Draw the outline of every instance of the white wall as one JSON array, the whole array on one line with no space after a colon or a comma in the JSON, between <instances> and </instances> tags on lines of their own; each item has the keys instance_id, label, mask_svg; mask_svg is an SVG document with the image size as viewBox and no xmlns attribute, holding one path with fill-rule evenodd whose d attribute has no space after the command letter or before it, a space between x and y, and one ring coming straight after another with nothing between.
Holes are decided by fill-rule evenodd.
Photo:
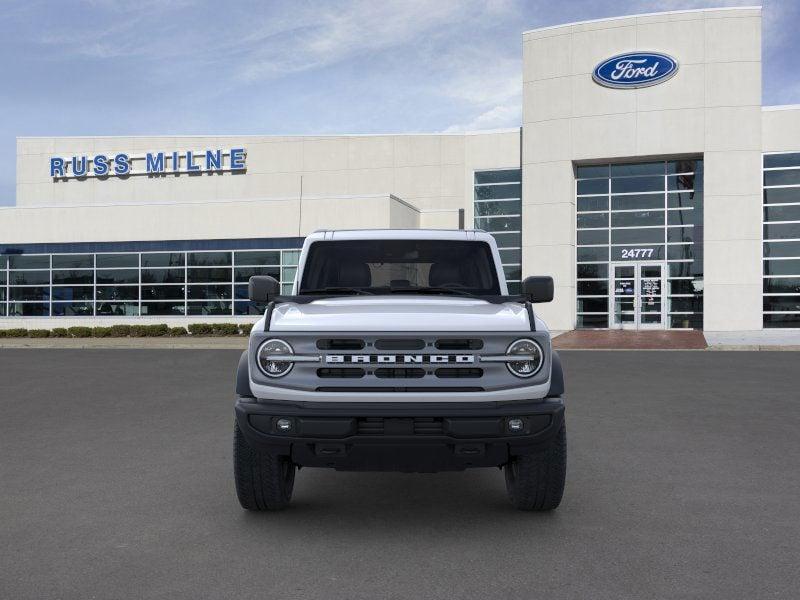
<instances>
[{"instance_id":1,"label":"white wall","mask_svg":"<svg viewBox=\"0 0 800 600\"><path fill-rule=\"evenodd\" d=\"M296 137L245 136L225 137L197 137L17 138L17 205L21 207L42 206L81 206L102 204L196 202L272 198L296 198L302 192L304 196L354 196L391 193L422 210L465 208L472 200L472 169L477 168L505 168L519 165L519 135L517 130L469 134L387 135ZM231 173L148 177L139 175L126 178L54 180L48 176L50 156L93 155L101 151L109 155L119 152L139 154L149 151L180 151L241 147L247 149L246 174Z\"/></svg>"},{"instance_id":2,"label":"white wall","mask_svg":"<svg viewBox=\"0 0 800 600\"><path fill-rule=\"evenodd\" d=\"M703 154L705 162L705 328L711 330L761 329L760 211L761 119L761 9L719 9L656 14L573 24L527 32L524 36L523 257L526 272L553 273L558 301L542 307L541 312L554 329L569 329L575 326L575 202L573 163L591 160L622 161L647 157ZM610 56L633 50L662 51L676 58L681 66L676 76L660 85L638 89L609 89L595 84L590 76L595 66Z\"/></svg>"},{"instance_id":3,"label":"white wall","mask_svg":"<svg viewBox=\"0 0 800 600\"><path fill-rule=\"evenodd\" d=\"M519 167L519 130L458 134L297 137L240 136L236 137L171 137L19 138L17 142L17 208L0 209L0 239L7 243L153 240L299 236L319 228L418 227L457 228L459 209L465 209L466 227L472 226L473 170ZM247 170L245 174L182 175L53 181L49 176L50 156L94 155L99 152L140 154L144 152L233 147L247 148Z\"/></svg>"},{"instance_id":4,"label":"white wall","mask_svg":"<svg viewBox=\"0 0 800 600\"><path fill-rule=\"evenodd\" d=\"M419 228L420 212L389 193L359 196L304 198L301 212L299 199L223 201L185 203L31 208L0 208L0 239L6 244L114 241L188 240L287 237L304 236L319 228Z\"/></svg>"},{"instance_id":5,"label":"white wall","mask_svg":"<svg viewBox=\"0 0 800 600\"><path fill-rule=\"evenodd\" d=\"M762 147L764 152L795 152L800 151L800 105L765 107L762 111Z\"/></svg>"}]
</instances>

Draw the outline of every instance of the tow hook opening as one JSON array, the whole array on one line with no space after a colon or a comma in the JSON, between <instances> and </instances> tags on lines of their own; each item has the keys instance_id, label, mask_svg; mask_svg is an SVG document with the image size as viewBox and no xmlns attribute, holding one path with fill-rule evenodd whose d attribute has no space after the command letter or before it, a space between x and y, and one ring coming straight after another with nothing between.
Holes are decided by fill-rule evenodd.
<instances>
[{"instance_id":1,"label":"tow hook opening","mask_svg":"<svg viewBox=\"0 0 800 600\"><path fill-rule=\"evenodd\" d=\"M479 456L483 456L485 453L485 444L456 444L454 447L454 453L459 456L468 456L472 457Z\"/></svg>"},{"instance_id":2,"label":"tow hook opening","mask_svg":"<svg viewBox=\"0 0 800 600\"><path fill-rule=\"evenodd\" d=\"M318 456L325 457L346 456L346 448L344 444L335 444L327 443L321 444L315 444L315 454Z\"/></svg>"}]
</instances>

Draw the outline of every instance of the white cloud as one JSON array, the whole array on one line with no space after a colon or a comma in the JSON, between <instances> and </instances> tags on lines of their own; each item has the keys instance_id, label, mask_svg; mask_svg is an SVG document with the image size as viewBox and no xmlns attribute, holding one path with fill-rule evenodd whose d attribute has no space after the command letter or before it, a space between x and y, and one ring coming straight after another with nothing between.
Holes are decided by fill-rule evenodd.
<instances>
[{"instance_id":1,"label":"white cloud","mask_svg":"<svg viewBox=\"0 0 800 600\"><path fill-rule=\"evenodd\" d=\"M256 45L256 50L247 58L245 66L240 70L240 77L247 81L266 79L332 65L354 57L402 46L413 48L414 44L427 42L426 38L439 36L477 12L481 12L485 3L474 0L459 2L452 0L439 0L432 2L421 0L376 2L369 0L360 0L344 5L324 5L313 10L292 10L292 18L279 23L271 22L261 31L252 32L241 41L248 46ZM489 3L486 10L497 11L502 3Z\"/></svg>"},{"instance_id":2,"label":"white cloud","mask_svg":"<svg viewBox=\"0 0 800 600\"><path fill-rule=\"evenodd\" d=\"M459 132L498 129L501 129L520 126L521 122L521 108L519 103L495 106L477 116L469 122L452 125L444 130L445 133L455 133Z\"/></svg>"}]
</instances>

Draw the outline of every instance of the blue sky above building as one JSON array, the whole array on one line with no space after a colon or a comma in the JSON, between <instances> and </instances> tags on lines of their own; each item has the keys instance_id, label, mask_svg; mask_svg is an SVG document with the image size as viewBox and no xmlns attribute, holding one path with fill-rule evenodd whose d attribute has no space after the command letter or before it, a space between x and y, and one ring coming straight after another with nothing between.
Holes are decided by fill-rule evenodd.
<instances>
[{"instance_id":1,"label":"blue sky above building","mask_svg":"<svg viewBox=\"0 0 800 600\"><path fill-rule=\"evenodd\" d=\"M581 20L629 14L705 7L753 5L752 1L612 0L573 0L569 2L445 0L318 2L238 2L234 3L144 0L134 3L99 0L64 3L24 0L3 2L0 23L4 84L0 92L0 206L15 203L15 136L221 134L313 134L453 131L515 127L521 124L523 30ZM800 3L793 0L769 0L764 3L763 104L800 103L800 83L795 60L800 53Z\"/></svg>"}]
</instances>

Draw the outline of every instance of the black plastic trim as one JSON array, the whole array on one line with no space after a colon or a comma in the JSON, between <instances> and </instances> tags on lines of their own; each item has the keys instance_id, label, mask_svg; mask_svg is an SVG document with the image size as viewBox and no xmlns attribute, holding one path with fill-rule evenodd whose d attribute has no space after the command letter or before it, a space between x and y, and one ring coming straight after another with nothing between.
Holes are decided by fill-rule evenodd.
<instances>
[{"instance_id":1,"label":"black plastic trim","mask_svg":"<svg viewBox=\"0 0 800 600\"><path fill-rule=\"evenodd\" d=\"M272 314L276 304L276 301L271 301L267 306L265 314L265 320L264 331L270 331L271 321Z\"/></svg>"},{"instance_id":2,"label":"black plastic trim","mask_svg":"<svg viewBox=\"0 0 800 600\"><path fill-rule=\"evenodd\" d=\"M277 303L287 303L306 304L318 300L340 297L391 297L393 294L376 294L367 296L359 294L337 293L328 293L324 294L314 294L280 295L275 297L274 301ZM526 301L524 296L518 295L485 295L467 296L459 294L448 294L442 293L433 297L453 297L483 300L492 304L501 304L507 302L523 303ZM421 294L418 296L431 297L431 294ZM408 295L414 295L412 291Z\"/></svg>"},{"instance_id":3,"label":"black plastic trim","mask_svg":"<svg viewBox=\"0 0 800 600\"><path fill-rule=\"evenodd\" d=\"M235 388L237 395L244 397L254 398L250 386L248 360L248 352L246 349L240 357L237 369Z\"/></svg>"},{"instance_id":4,"label":"black plastic trim","mask_svg":"<svg viewBox=\"0 0 800 600\"><path fill-rule=\"evenodd\" d=\"M564 420L564 404L560 398L533 401L472 403L317 403L314 407L279 401L259 401L239 397L236 403L236 420L249 444L260 451L287 456L301 466L329 467L342 470L405 471L430 472L504 465L512 456L536 453L555 436ZM504 430L507 417L522 417L526 424L524 432L512 433ZM295 425L294 431L278 433L272 424L280 417L289 417ZM432 418L442 420L442 429L426 431L416 426L418 419L423 425ZM359 427L360 422L376 421L375 416L384 419L371 428Z\"/></svg>"},{"instance_id":5,"label":"black plastic trim","mask_svg":"<svg viewBox=\"0 0 800 600\"><path fill-rule=\"evenodd\" d=\"M535 315L533 310L532 303L526 300L525 305L529 320L530 328L531 331L536 331L535 319Z\"/></svg>"},{"instance_id":6,"label":"black plastic trim","mask_svg":"<svg viewBox=\"0 0 800 600\"><path fill-rule=\"evenodd\" d=\"M551 383L547 398L555 397L559 397L563 395L565 391L565 383L562 365L560 357L556 351L552 351L552 358Z\"/></svg>"},{"instance_id":7,"label":"black plastic trim","mask_svg":"<svg viewBox=\"0 0 800 600\"><path fill-rule=\"evenodd\" d=\"M540 414L551 413L563 410L564 404L562 398L548 398L537 400L466 402L341 402L337 401L297 402L278 400L258 400L250 398L239 398L236 405L245 411L282 415L349 416L373 417L474 416L499 415L512 416L519 414Z\"/></svg>"}]
</instances>

